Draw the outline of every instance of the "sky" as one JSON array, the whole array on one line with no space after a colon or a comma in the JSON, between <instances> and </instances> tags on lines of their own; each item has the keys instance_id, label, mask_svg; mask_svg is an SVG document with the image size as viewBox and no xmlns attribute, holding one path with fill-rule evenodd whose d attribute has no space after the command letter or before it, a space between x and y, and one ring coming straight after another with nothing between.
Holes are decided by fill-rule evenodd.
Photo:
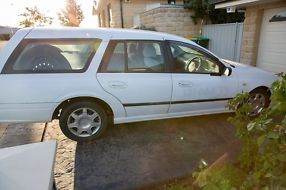
<instances>
[{"instance_id":1,"label":"sky","mask_svg":"<svg viewBox=\"0 0 286 190\"><path fill-rule=\"evenodd\" d=\"M19 15L25 11L25 7L32 7L37 6L38 9L47 16L52 17L54 22L53 25L56 26L60 25L60 24L57 18L57 13L64 9L65 5L65 0L0 0L0 26L9 26L18 27L18 24L21 19ZM81 26L96 27L97 25L97 20L95 16L92 16L92 12L93 0L76 0L77 2L81 7L83 11L85 17L86 18L82 21Z\"/></svg>"}]
</instances>

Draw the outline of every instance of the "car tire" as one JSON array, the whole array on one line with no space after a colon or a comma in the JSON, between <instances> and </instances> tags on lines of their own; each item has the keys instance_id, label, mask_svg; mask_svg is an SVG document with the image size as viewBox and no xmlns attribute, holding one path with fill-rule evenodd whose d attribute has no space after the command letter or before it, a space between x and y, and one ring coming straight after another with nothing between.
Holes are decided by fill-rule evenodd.
<instances>
[{"instance_id":1,"label":"car tire","mask_svg":"<svg viewBox=\"0 0 286 190\"><path fill-rule=\"evenodd\" d=\"M97 139L102 136L107 127L108 123L108 118L106 113L102 107L97 104L92 102L85 101L83 102L79 102L73 103L63 109L60 115L59 121L60 127L65 136L72 140L80 142L86 142L91 141Z\"/></svg>"},{"instance_id":2,"label":"car tire","mask_svg":"<svg viewBox=\"0 0 286 190\"><path fill-rule=\"evenodd\" d=\"M264 109L269 107L270 103L270 94L267 90L259 88L250 92L248 100L248 103L250 103L252 107L252 110L249 114L249 116L253 117L257 117Z\"/></svg>"}]
</instances>

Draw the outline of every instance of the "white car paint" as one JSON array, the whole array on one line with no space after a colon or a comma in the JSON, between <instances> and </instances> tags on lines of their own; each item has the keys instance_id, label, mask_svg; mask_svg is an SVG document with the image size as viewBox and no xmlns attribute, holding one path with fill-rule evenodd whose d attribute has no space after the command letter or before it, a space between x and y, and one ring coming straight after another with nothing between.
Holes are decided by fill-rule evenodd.
<instances>
[{"instance_id":1,"label":"white car paint","mask_svg":"<svg viewBox=\"0 0 286 190\"><path fill-rule=\"evenodd\" d=\"M98 38L102 40L100 45L87 70L82 73L48 73L26 74L0 74L0 122L42 122L51 121L55 109L63 102L71 98L84 97L91 97L99 99L105 102L111 107L114 117L114 123L120 123L187 116L212 113L229 112L225 107L228 98L232 98L237 93L244 91L250 91L261 86L270 87L271 83L278 78L271 74L255 68L249 67L231 62L231 64L235 65L230 76L212 76L204 74L199 74L195 75L189 74L167 73L97 73L100 64L107 47L110 40L153 40L160 41L169 40L183 42L198 47L196 44L184 38L168 34L156 32L118 29L85 29L63 28L58 29L46 28L20 29L13 37L2 51L0 55L0 70L1 72L7 60L19 43L24 39L59 39L72 38L83 39ZM184 104L171 104L172 101L198 100L196 99L221 99L220 101L208 102L196 102ZM228 67L230 62L224 60L223 64ZM147 105L155 102L165 102L162 104ZM216 57L216 56L202 47L201 49ZM187 84L183 87L177 85L182 82ZM145 103L146 105L136 106L137 103Z\"/></svg>"},{"instance_id":2,"label":"white car paint","mask_svg":"<svg viewBox=\"0 0 286 190\"><path fill-rule=\"evenodd\" d=\"M270 87L273 82L274 81L279 79L277 76L272 73L263 70L249 65L243 64L236 62L227 60L223 60L226 64L230 64L236 66L233 70L234 74L237 75L238 85L240 89L240 92L249 92L259 86L261 86Z\"/></svg>"}]
</instances>

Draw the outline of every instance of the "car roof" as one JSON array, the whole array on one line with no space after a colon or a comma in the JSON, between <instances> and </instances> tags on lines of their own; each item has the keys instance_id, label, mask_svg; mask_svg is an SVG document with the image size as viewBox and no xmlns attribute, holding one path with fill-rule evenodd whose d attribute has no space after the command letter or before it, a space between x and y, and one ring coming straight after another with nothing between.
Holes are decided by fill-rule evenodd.
<instances>
[{"instance_id":1,"label":"car roof","mask_svg":"<svg viewBox=\"0 0 286 190\"><path fill-rule=\"evenodd\" d=\"M157 40L170 40L179 41L196 44L185 38L170 34L159 32L143 30L132 29L110 28L85 28L63 27L56 28L44 27L39 27L37 28L30 28L31 31L29 33L25 38L62 38L99 38L103 40L116 39L128 39Z\"/></svg>"}]
</instances>

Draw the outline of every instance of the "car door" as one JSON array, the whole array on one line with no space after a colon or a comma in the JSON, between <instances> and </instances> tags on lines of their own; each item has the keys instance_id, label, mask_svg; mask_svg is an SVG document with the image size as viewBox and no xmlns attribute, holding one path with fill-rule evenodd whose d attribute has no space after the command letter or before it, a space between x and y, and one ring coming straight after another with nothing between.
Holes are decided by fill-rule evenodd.
<instances>
[{"instance_id":1,"label":"car door","mask_svg":"<svg viewBox=\"0 0 286 190\"><path fill-rule=\"evenodd\" d=\"M169 44L169 50L173 64L172 71L173 88L171 104L169 112L172 113L185 114L197 114L221 112L225 111L225 107L228 100L236 95L238 88L238 82L235 76L233 75L228 76L221 74L225 67L218 59L206 51L197 46L185 43L171 41Z\"/></svg>"},{"instance_id":2,"label":"car door","mask_svg":"<svg viewBox=\"0 0 286 190\"><path fill-rule=\"evenodd\" d=\"M150 116L154 117L162 114L166 114L169 108L172 87L171 74L166 72L167 66L164 51L163 41L125 41L111 40L108 46L96 77L104 89L106 91L121 101L126 111L127 117L141 119L150 119Z\"/></svg>"}]
</instances>

